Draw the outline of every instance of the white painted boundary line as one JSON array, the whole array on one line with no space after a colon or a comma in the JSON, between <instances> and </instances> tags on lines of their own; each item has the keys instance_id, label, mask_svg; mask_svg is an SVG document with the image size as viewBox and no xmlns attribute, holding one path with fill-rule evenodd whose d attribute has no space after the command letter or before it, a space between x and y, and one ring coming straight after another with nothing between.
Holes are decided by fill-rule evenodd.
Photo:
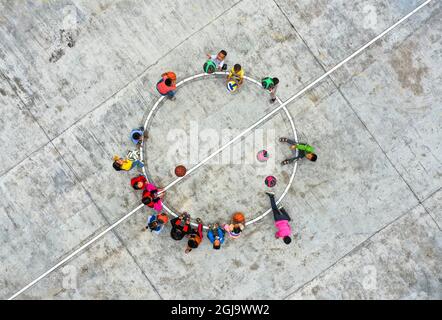
<instances>
[{"instance_id":1,"label":"white painted boundary line","mask_svg":"<svg viewBox=\"0 0 442 320\"><path fill-rule=\"evenodd\" d=\"M34 285L52 272L54 271L72 258L86 248L105 235L105 234L113 229L133 214L145 205L142 204L131 211L100 233L70 254L54 266L34 280L26 286L9 298L8 300L14 299L19 295Z\"/></svg>"},{"instance_id":2,"label":"white painted boundary line","mask_svg":"<svg viewBox=\"0 0 442 320\"><path fill-rule=\"evenodd\" d=\"M187 78L178 83L177 87L187 82L204 77L223 76L227 75L229 72L216 72L211 74L203 73L198 74ZM277 199L276 203L279 204L285 196L293 183L297 168L297 162L295 162L291 176L289 181L281 196ZM165 97L163 96L157 100L146 118L144 125L144 131L147 131L149 123L156 109L158 108ZM187 177L198 168L192 167L194 168L189 169L183 177L178 178L164 188L162 193L178 182ZM297 134L293 119L285 106L283 108L289 120L295 140L297 142ZM246 225L249 225L260 220L272 210L269 209L257 217L247 222ZM163 202L163 207L171 216L177 217L178 215ZM244 78L248 81L253 83L261 88L261 83L255 79L245 76ZM141 144L140 149L141 160L144 162L144 154L143 149L144 143ZM224 145L222 148L209 155L209 157L219 154L221 149L225 147ZM144 175L147 179L146 165L142 169ZM277 101L281 106L282 102L277 96ZM206 158L199 163L205 162L211 159ZM198 225L192 222L190 224L196 227ZM204 225L203 228L207 230L209 228Z\"/></svg>"},{"instance_id":3,"label":"white painted boundary line","mask_svg":"<svg viewBox=\"0 0 442 320\"><path fill-rule=\"evenodd\" d=\"M343 60L323 75L308 85L306 87L279 106L262 119L267 119L305 92L353 58L379 39L427 5L434 0L427 0L380 34L370 41L368 42L350 56ZM10 300L14 299L19 295L34 285L46 276L71 259L77 254L99 239L105 234L117 226L132 215L132 214L145 205L140 205L120 219L98 235L76 250L43 274L9 298L7 299ZM252 129L263 122L260 119L259 123L252 124ZM248 128L245 132L251 131Z\"/></svg>"}]
</instances>

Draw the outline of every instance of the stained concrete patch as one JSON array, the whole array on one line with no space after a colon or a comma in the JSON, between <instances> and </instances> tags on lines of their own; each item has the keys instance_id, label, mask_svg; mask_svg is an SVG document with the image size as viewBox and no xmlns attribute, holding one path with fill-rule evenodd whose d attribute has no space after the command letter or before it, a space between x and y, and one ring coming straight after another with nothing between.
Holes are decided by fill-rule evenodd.
<instances>
[{"instance_id":1,"label":"stained concrete patch","mask_svg":"<svg viewBox=\"0 0 442 320\"><path fill-rule=\"evenodd\" d=\"M289 299L442 299L442 268L440 262L442 258L442 234L420 204L419 206L381 231L329 269L290 296Z\"/></svg>"},{"instance_id":2,"label":"stained concrete patch","mask_svg":"<svg viewBox=\"0 0 442 320\"><path fill-rule=\"evenodd\" d=\"M74 260L65 265L19 297L19 299L67 299L71 300L94 299L105 299L109 300L122 299L159 299L159 296L150 284L146 276L152 277L152 273L143 274L124 247L116 238L113 234L108 234L104 239ZM115 270L124 270L124 272L116 273Z\"/></svg>"},{"instance_id":3,"label":"stained concrete patch","mask_svg":"<svg viewBox=\"0 0 442 320\"><path fill-rule=\"evenodd\" d=\"M87 237L105 225L103 220L95 207L52 146L48 145L0 178L0 216L2 229L0 258L2 262L0 268L0 297L6 298L54 265L68 252L77 246Z\"/></svg>"},{"instance_id":4,"label":"stained concrete patch","mask_svg":"<svg viewBox=\"0 0 442 320\"><path fill-rule=\"evenodd\" d=\"M391 60L391 64L401 84L402 88L407 89L411 89L415 95L423 95L423 90L422 81L425 76L428 72L429 68L425 65L424 66L421 62L417 62L417 66L414 65L413 52L413 43L409 43L407 47L402 47L395 51Z\"/></svg>"},{"instance_id":5,"label":"stained concrete patch","mask_svg":"<svg viewBox=\"0 0 442 320\"><path fill-rule=\"evenodd\" d=\"M275 0L279 5L315 55L328 70L345 58L419 5L422 1L415 0L409 1L359 0L350 2L336 1L315 1L305 0L301 1L289 0Z\"/></svg>"},{"instance_id":6,"label":"stained concrete patch","mask_svg":"<svg viewBox=\"0 0 442 320\"><path fill-rule=\"evenodd\" d=\"M3 151L0 155L0 176L22 161L37 148L41 147L46 144L48 140L44 133L34 121L32 116L15 94L9 88L8 91L3 90L5 94L0 95L1 116L0 119L0 147ZM3 86L10 88L7 82L0 78Z\"/></svg>"},{"instance_id":7,"label":"stained concrete patch","mask_svg":"<svg viewBox=\"0 0 442 320\"><path fill-rule=\"evenodd\" d=\"M442 173L440 127L434 123L434 119L440 119L442 102L442 74L438 66L441 62L441 44L434 41L436 35L442 32L439 21L442 11L441 3L432 10L425 13L427 20L414 31L414 26L404 26L398 29L399 34L409 34L402 42L396 43L391 40L386 44L386 48L373 48L355 59L352 65L357 65L359 60L366 60L368 55L376 57L376 61L372 62L362 71L357 67L346 66L352 75L351 80L340 84L343 95L348 99L350 106L358 115L406 182L421 201L440 188ZM410 74L405 78L400 77L406 73ZM387 48L397 47L392 51ZM403 61L404 55L409 57Z\"/></svg>"}]
</instances>

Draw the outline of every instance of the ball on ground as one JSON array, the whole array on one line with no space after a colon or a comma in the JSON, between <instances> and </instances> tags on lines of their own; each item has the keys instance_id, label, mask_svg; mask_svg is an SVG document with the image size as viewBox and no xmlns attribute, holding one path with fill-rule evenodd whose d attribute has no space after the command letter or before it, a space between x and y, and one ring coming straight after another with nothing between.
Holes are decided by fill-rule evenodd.
<instances>
[{"instance_id":1,"label":"ball on ground","mask_svg":"<svg viewBox=\"0 0 442 320\"><path fill-rule=\"evenodd\" d=\"M185 167L182 165L178 165L175 169L175 175L179 177L183 177L186 173L187 171L186 167Z\"/></svg>"},{"instance_id":2,"label":"ball on ground","mask_svg":"<svg viewBox=\"0 0 442 320\"><path fill-rule=\"evenodd\" d=\"M270 187L274 187L275 186L277 181L275 177L273 176L269 176L265 178L265 182L266 186Z\"/></svg>"},{"instance_id":3,"label":"ball on ground","mask_svg":"<svg viewBox=\"0 0 442 320\"><path fill-rule=\"evenodd\" d=\"M232 222L235 223L240 223L244 224L245 222L245 217L243 213L241 212L235 212L232 216Z\"/></svg>"},{"instance_id":4,"label":"ball on ground","mask_svg":"<svg viewBox=\"0 0 442 320\"><path fill-rule=\"evenodd\" d=\"M269 155L267 151L266 150L262 150L257 153L257 160L261 162L264 162L268 160L269 159Z\"/></svg>"},{"instance_id":5,"label":"ball on ground","mask_svg":"<svg viewBox=\"0 0 442 320\"><path fill-rule=\"evenodd\" d=\"M229 92L233 92L237 90L238 86L237 82L232 80L227 82L227 89Z\"/></svg>"}]
</instances>

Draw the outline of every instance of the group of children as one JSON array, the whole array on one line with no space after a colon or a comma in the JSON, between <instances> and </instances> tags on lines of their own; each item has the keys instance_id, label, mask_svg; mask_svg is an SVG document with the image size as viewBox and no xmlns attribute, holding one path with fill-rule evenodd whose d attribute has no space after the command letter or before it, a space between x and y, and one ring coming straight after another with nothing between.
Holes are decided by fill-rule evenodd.
<instances>
[{"instance_id":1,"label":"group of children","mask_svg":"<svg viewBox=\"0 0 442 320\"><path fill-rule=\"evenodd\" d=\"M176 100L176 80L177 78L175 73L171 71L161 74L161 79L157 82L156 87L157 90L160 95L165 96L172 100ZM217 71L227 71L227 64L225 64L225 59L228 53L224 50L222 50L215 55L207 54L208 60L204 64L203 68L204 72L210 74ZM244 84L244 70L240 64L235 64L230 70L226 78L226 83L230 81L234 81L238 87L238 89ZM270 92L270 102L273 103L276 101L276 92L279 82L278 78L265 77L261 81L262 87Z\"/></svg>"},{"instance_id":2,"label":"group of children","mask_svg":"<svg viewBox=\"0 0 442 320\"><path fill-rule=\"evenodd\" d=\"M163 212L163 206L162 202L165 192L148 181L143 174L132 178L130 182L133 189L142 191L141 202L154 212L147 218L147 224L142 231L149 230L157 234L162 231L169 221L168 215ZM189 253L192 249L197 249L203 238L203 223L200 217L196 219L197 227L192 227L190 215L186 211L170 221L171 227L170 235L173 240L180 241L186 236L188 240L185 252ZM218 223L208 225L207 237L212 244L214 249L220 249L225 240L226 233L234 239L240 236L245 226L245 217L241 212L233 213L230 223L222 225ZM141 168L145 166L141 161L138 147L147 137L144 132L144 127L131 130L130 139L136 146L136 150L128 152L125 158L114 156L113 168L118 171L128 171L136 167ZM273 214L275 227L279 230L275 234L275 238L281 238L287 244L291 243L291 236L290 217L283 207L278 208L274 193L266 192L269 198ZM317 157L312 146L283 137L278 140L289 144L294 156L285 160L280 164L285 165L299 159L305 158L311 161L316 161ZM176 74L170 71L162 74L156 86L158 93L174 101L176 92ZM204 72L209 73L228 70L224 60L228 53L222 49L217 55L206 54L209 60L204 64ZM276 101L276 90L279 82L278 78L267 77L262 79L262 87L269 91L272 103ZM234 64L227 76L226 81L235 81L240 87L244 80L244 71L239 64Z\"/></svg>"}]
</instances>

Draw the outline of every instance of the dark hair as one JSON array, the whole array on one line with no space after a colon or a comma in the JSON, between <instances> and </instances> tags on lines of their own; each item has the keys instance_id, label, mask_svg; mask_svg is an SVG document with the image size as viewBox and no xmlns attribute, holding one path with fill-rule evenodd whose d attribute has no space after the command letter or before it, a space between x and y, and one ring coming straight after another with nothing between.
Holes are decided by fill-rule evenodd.
<instances>
[{"instance_id":1,"label":"dark hair","mask_svg":"<svg viewBox=\"0 0 442 320\"><path fill-rule=\"evenodd\" d=\"M158 226L158 221L154 220L155 221L150 222L148 225L149 228L153 230L155 228Z\"/></svg>"},{"instance_id":2,"label":"dark hair","mask_svg":"<svg viewBox=\"0 0 442 320\"><path fill-rule=\"evenodd\" d=\"M289 244L291 243L291 239L290 236L285 236L283 239L284 243L288 245Z\"/></svg>"},{"instance_id":3,"label":"dark hair","mask_svg":"<svg viewBox=\"0 0 442 320\"><path fill-rule=\"evenodd\" d=\"M241 65L239 64L235 64L234 67L234 71L239 72L241 69Z\"/></svg>"},{"instance_id":4,"label":"dark hair","mask_svg":"<svg viewBox=\"0 0 442 320\"><path fill-rule=\"evenodd\" d=\"M218 250L222 247L221 246L220 244L216 245L214 243L213 247L214 249Z\"/></svg>"},{"instance_id":5,"label":"dark hair","mask_svg":"<svg viewBox=\"0 0 442 320\"><path fill-rule=\"evenodd\" d=\"M189 239L188 241L188 245L189 247L194 249L198 247L198 243L193 239Z\"/></svg>"},{"instance_id":6,"label":"dark hair","mask_svg":"<svg viewBox=\"0 0 442 320\"><path fill-rule=\"evenodd\" d=\"M310 160L314 162L317 160L317 155L313 153L312 154L312 158Z\"/></svg>"},{"instance_id":7,"label":"dark hair","mask_svg":"<svg viewBox=\"0 0 442 320\"><path fill-rule=\"evenodd\" d=\"M141 182L142 181L138 181L138 182L134 183L133 187L135 190L139 190L143 188L140 188L137 186L139 182Z\"/></svg>"},{"instance_id":8,"label":"dark hair","mask_svg":"<svg viewBox=\"0 0 442 320\"><path fill-rule=\"evenodd\" d=\"M172 82L172 80L168 78L165 80L166 87L167 86L171 86Z\"/></svg>"},{"instance_id":9,"label":"dark hair","mask_svg":"<svg viewBox=\"0 0 442 320\"><path fill-rule=\"evenodd\" d=\"M148 196L142 198L142 203L146 205L147 205L152 202L152 198Z\"/></svg>"},{"instance_id":10,"label":"dark hair","mask_svg":"<svg viewBox=\"0 0 442 320\"><path fill-rule=\"evenodd\" d=\"M227 56L227 52L225 50L222 50L218 53L224 54L222 55Z\"/></svg>"},{"instance_id":11,"label":"dark hair","mask_svg":"<svg viewBox=\"0 0 442 320\"><path fill-rule=\"evenodd\" d=\"M133 133L132 137L136 140L139 140L141 138L141 134L138 132L134 132L136 133Z\"/></svg>"},{"instance_id":12,"label":"dark hair","mask_svg":"<svg viewBox=\"0 0 442 320\"><path fill-rule=\"evenodd\" d=\"M279 79L275 77L275 78L272 79L275 86L279 83Z\"/></svg>"},{"instance_id":13,"label":"dark hair","mask_svg":"<svg viewBox=\"0 0 442 320\"><path fill-rule=\"evenodd\" d=\"M184 237L184 233L181 229L174 227L172 227L171 232L171 237L175 240L180 240Z\"/></svg>"},{"instance_id":14,"label":"dark hair","mask_svg":"<svg viewBox=\"0 0 442 320\"><path fill-rule=\"evenodd\" d=\"M242 231L240 227L236 226L233 228L233 232L237 234L241 233L241 231Z\"/></svg>"},{"instance_id":15,"label":"dark hair","mask_svg":"<svg viewBox=\"0 0 442 320\"><path fill-rule=\"evenodd\" d=\"M115 161L114 163L113 161L113 168L117 171L121 171L122 169L121 170L121 165L119 164Z\"/></svg>"}]
</instances>

